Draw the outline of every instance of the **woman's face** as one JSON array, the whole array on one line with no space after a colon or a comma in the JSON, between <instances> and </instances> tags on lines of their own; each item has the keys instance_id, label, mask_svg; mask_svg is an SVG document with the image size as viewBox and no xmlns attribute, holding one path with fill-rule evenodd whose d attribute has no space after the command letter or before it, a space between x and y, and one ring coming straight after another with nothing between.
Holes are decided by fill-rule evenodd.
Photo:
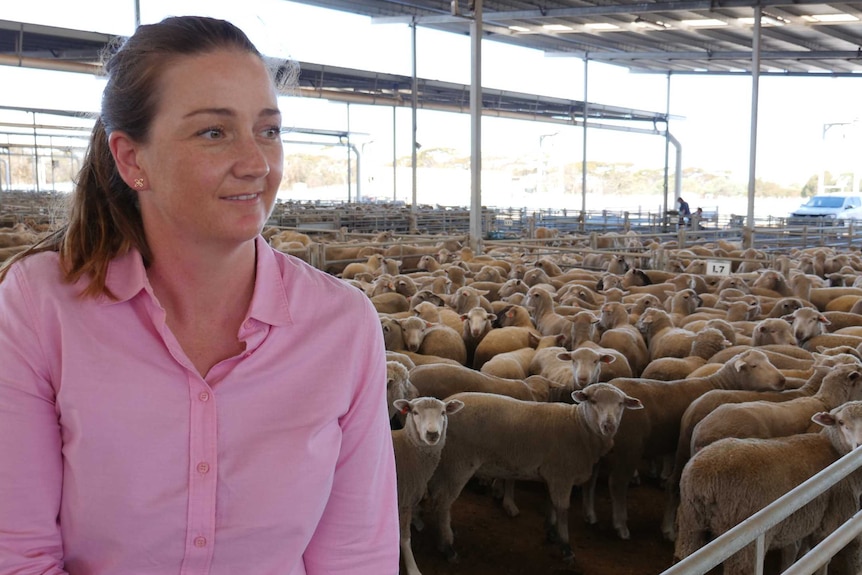
<instances>
[{"instance_id":1,"label":"woman's face","mask_svg":"<svg viewBox=\"0 0 862 575\"><path fill-rule=\"evenodd\" d=\"M138 146L137 159L146 183L139 195L145 231L150 242L157 238L165 241L236 244L254 238L261 230L269 217L282 176L283 154L280 135L281 121L276 95L265 66L257 56L237 50L219 50L207 54L180 57L165 68L158 84L156 112L147 142Z\"/></svg>"}]
</instances>

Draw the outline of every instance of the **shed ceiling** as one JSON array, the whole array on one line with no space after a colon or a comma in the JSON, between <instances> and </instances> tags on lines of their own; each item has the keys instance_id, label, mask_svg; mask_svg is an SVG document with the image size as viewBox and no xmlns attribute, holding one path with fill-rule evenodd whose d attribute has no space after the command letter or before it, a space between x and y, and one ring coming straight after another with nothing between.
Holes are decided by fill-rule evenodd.
<instances>
[{"instance_id":1,"label":"shed ceiling","mask_svg":"<svg viewBox=\"0 0 862 575\"><path fill-rule=\"evenodd\" d=\"M862 73L862 0L827 3L811 0L686 0L682 1L578 0L482 0L483 28L487 38L520 46L627 67L633 71L657 73L751 73L755 34L753 22L756 7L762 8L761 33L761 74L803 74L846 75ZM462 0L296 0L303 3L369 16L382 21L401 21L455 33L468 34L473 16L473 1Z\"/></svg>"}]
</instances>

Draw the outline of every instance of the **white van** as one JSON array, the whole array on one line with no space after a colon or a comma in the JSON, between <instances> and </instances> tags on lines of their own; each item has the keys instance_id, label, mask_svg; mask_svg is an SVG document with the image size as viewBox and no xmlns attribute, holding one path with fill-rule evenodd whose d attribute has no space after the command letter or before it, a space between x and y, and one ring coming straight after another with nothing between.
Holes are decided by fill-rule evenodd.
<instances>
[{"instance_id":1,"label":"white van","mask_svg":"<svg viewBox=\"0 0 862 575\"><path fill-rule=\"evenodd\" d=\"M843 225L849 220L862 220L862 194L856 193L835 193L815 195L791 213L787 224L794 225L802 225L816 223L823 223L839 225Z\"/></svg>"}]
</instances>

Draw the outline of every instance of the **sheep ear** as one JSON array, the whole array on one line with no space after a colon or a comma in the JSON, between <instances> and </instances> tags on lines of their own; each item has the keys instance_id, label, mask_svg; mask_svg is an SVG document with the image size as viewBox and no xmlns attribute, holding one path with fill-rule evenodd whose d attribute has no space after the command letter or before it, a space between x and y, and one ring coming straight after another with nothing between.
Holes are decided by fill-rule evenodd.
<instances>
[{"instance_id":1,"label":"sheep ear","mask_svg":"<svg viewBox=\"0 0 862 575\"><path fill-rule=\"evenodd\" d=\"M557 359L558 359L562 361L574 361L570 352L562 352L556 355Z\"/></svg>"},{"instance_id":2,"label":"sheep ear","mask_svg":"<svg viewBox=\"0 0 862 575\"><path fill-rule=\"evenodd\" d=\"M393 406L397 408L401 414L406 414L410 409L409 401L404 399L397 399L393 402Z\"/></svg>"},{"instance_id":3,"label":"sheep ear","mask_svg":"<svg viewBox=\"0 0 862 575\"><path fill-rule=\"evenodd\" d=\"M448 414L452 414L456 413L462 409L465 405L462 400L452 399L454 400L449 400L445 402L445 409Z\"/></svg>"},{"instance_id":4,"label":"sheep ear","mask_svg":"<svg viewBox=\"0 0 862 575\"><path fill-rule=\"evenodd\" d=\"M739 358L734 362L733 366L737 371L741 371L743 367L744 365L745 367L745 360L741 358Z\"/></svg>"},{"instance_id":5,"label":"sheep ear","mask_svg":"<svg viewBox=\"0 0 862 575\"><path fill-rule=\"evenodd\" d=\"M628 396L625 396L624 401L624 407L627 409L637 410L638 409L643 409L644 407L642 403L639 399Z\"/></svg>"},{"instance_id":6,"label":"sheep ear","mask_svg":"<svg viewBox=\"0 0 862 575\"><path fill-rule=\"evenodd\" d=\"M825 325L831 325L832 322L829 319L822 315L820 315L817 320Z\"/></svg>"},{"instance_id":7,"label":"sheep ear","mask_svg":"<svg viewBox=\"0 0 862 575\"><path fill-rule=\"evenodd\" d=\"M602 354L599 359L602 363L606 363L609 364L614 362L617 358L613 355L609 354Z\"/></svg>"},{"instance_id":8,"label":"sheep ear","mask_svg":"<svg viewBox=\"0 0 862 575\"><path fill-rule=\"evenodd\" d=\"M492 322L496 320L497 319L497 315L495 314L488 314L487 319Z\"/></svg>"},{"instance_id":9,"label":"sheep ear","mask_svg":"<svg viewBox=\"0 0 862 575\"><path fill-rule=\"evenodd\" d=\"M582 390L576 390L571 393L572 398L576 403L580 403L588 400L587 394Z\"/></svg>"},{"instance_id":10,"label":"sheep ear","mask_svg":"<svg viewBox=\"0 0 862 575\"><path fill-rule=\"evenodd\" d=\"M811 418L812 421L824 427L834 426L837 422L836 418L828 412L821 412L814 414Z\"/></svg>"}]
</instances>

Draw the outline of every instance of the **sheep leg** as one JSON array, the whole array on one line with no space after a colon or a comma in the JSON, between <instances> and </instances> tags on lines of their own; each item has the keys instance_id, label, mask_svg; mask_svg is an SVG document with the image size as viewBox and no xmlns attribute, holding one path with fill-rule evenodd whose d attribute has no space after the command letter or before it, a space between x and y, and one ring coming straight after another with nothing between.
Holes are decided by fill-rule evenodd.
<instances>
[{"instance_id":1,"label":"sheep leg","mask_svg":"<svg viewBox=\"0 0 862 575\"><path fill-rule=\"evenodd\" d=\"M561 548L564 560L570 562L574 562L574 554L569 541L568 518L568 513L571 497L572 486L571 482L546 480L550 498L550 502L554 512L553 516L556 526L555 532L557 541Z\"/></svg>"},{"instance_id":2,"label":"sheep leg","mask_svg":"<svg viewBox=\"0 0 862 575\"><path fill-rule=\"evenodd\" d=\"M633 477L636 469L628 465L624 462L617 460L615 465L611 470L609 477L609 488L612 504L613 525L621 539L627 540L631 537L627 526L627 493L629 484Z\"/></svg>"},{"instance_id":3,"label":"sheep leg","mask_svg":"<svg viewBox=\"0 0 862 575\"><path fill-rule=\"evenodd\" d=\"M411 540L411 507L399 508L400 544L401 556L404 562L407 575L421 575L417 565L412 551Z\"/></svg>"},{"instance_id":4,"label":"sheep leg","mask_svg":"<svg viewBox=\"0 0 862 575\"><path fill-rule=\"evenodd\" d=\"M436 525L438 536L438 548L446 557L450 563L458 562L458 556L454 548L454 535L451 525L451 506L460 494L466 484L479 466L473 466L463 469L456 466L447 466L443 461L428 484L428 496L432 518L432 522Z\"/></svg>"},{"instance_id":5,"label":"sheep leg","mask_svg":"<svg viewBox=\"0 0 862 575\"><path fill-rule=\"evenodd\" d=\"M676 535L676 520L677 512L680 502L680 494L679 487L681 472L684 466L685 462L680 459L679 451L678 450L676 463L672 473L665 484L666 498L666 503L661 528L665 539L671 542L675 541Z\"/></svg>"},{"instance_id":6,"label":"sheep leg","mask_svg":"<svg viewBox=\"0 0 862 575\"><path fill-rule=\"evenodd\" d=\"M584 516L586 523L592 525L597 523L597 518L595 510L595 490L599 472L599 465L597 462L593 467L592 474L587 484L582 487L582 504Z\"/></svg>"},{"instance_id":7,"label":"sheep leg","mask_svg":"<svg viewBox=\"0 0 862 575\"><path fill-rule=\"evenodd\" d=\"M678 509L678 529L675 544L674 557L675 561L681 560L690 555L705 545L707 541L707 530L706 526L702 524L700 515L691 501L681 503Z\"/></svg>"},{"instance_id":8,"label":"sheep leg","mask_svg":"<svg viewBox=\"0 0 862 575\"><path fill-rule=\"evenodd\" d=\"M504 491L502 505L505 511L509 517L516 517L519 513L519 509L515 503L514 498L514 489L515 481L512 479L506 479L504 482Z\"/></svg>"}]
</instances>

